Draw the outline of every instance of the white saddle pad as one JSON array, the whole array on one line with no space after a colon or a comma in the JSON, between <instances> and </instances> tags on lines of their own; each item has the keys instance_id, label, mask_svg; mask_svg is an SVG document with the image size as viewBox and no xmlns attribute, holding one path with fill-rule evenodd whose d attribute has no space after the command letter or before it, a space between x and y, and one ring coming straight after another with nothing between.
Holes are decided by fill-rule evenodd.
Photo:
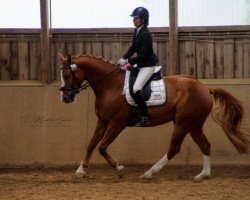
<instances>
[{"instance_id":1,"label":"white saddle pad","mask_svg":"<svg viewBox=\"0 0 250 200\"><path fill-rule=\"evenodd\" d=\"M151 88L152 90L151 95L148 101L146 102L147 106L155 106L164 104L166 100L166 94L165 85L162 79L161 80L153 81L151 81ZM130 71L128 70L126 70L126 72L124 84L123 95L125 95L125 97L127 101L130 105L135 106L136 104L134 100L130 94L129 89L129 81ZM155 72L159 71L161 68L161 66L157 66L155 70Z\"/></svg>"}]
</instances>

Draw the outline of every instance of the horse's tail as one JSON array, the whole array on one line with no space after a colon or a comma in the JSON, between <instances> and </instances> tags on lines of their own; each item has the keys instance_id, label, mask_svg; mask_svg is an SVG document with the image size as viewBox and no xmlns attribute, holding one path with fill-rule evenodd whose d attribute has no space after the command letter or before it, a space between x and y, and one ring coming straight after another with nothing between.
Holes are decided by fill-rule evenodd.
<instances>
[{"instance_id":1,"label":"horse's tail","mask_svg":"<svg viewBox=\"0 0 250 200\"><path fill-rule=\"evenodd\" d=\"M214 106L211 115L214 121L221 126L224 132L240 154L247 153L248 151L248 147L249 141L247 137L246 130L241 127L241 123L244 115L244 110L241 102L225 90L218 88L209 88L213 98L214 102Z\"/></svg>"}]
</instances>

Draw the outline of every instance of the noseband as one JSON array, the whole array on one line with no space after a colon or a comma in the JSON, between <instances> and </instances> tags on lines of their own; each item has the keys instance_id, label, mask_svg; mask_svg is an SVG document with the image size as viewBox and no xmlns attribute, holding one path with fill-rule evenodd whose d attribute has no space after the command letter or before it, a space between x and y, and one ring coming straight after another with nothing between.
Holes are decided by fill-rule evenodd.
<instances>
[{"instance_id":1,"label":"noseband","mask_svg":"<svg viewBox=\"0 0 250 200\"><path fill-rule=\"evenodd\" d=\"M75 75L76 66L77 65L73 64L71 66L71 72L73 75L73 83L71 87L60 87L59 90L63 92L66 91L70 91L74 93L74 94L78 94L81 91L86 89L91 86L88 82L84 83L85 84L80 84L79 80L78 79L76 73ZM118 67L103 77L100 77L102 78L96 80L91 83L92 85L102 81L109 77L111 75L116 71L121 68ZM67 67L61 67L61 70L65 69Z\"/></svg>"}]
</instances>

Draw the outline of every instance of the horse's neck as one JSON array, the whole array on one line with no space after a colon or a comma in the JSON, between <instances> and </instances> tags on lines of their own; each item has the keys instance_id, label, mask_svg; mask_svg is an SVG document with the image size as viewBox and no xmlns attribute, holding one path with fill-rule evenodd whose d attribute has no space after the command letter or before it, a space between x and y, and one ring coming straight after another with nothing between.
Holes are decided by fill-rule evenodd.
<instances>
[{"instance_id":1,"label":"horse's neck","mask_svg":"<svg viewBox=\"0 0 250 200\"><path fill-rule=\"evenodd\" d=\"M76 61L83 70L85 73L86 79L91 86L96 95L97 96L102 94L106 92L116 86L116 82L120 80L122 81L122 78L118 79L114 77L120 76L119 73L111 73L117 68L108 62L101 60L97 58L91 57L86 57Z\"/></svg>"}]
</instances>

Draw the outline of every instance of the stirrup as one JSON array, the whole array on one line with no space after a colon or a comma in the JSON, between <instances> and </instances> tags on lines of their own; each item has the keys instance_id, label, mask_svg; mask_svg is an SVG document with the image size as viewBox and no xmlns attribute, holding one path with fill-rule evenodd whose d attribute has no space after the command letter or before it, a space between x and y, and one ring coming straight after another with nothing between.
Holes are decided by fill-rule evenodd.
<instances>
[{"instance_id":1,"label":"stirrup","mask_svg":"<svg viewBox=\"0 0 250 200\"><path fill-rule=\"evenodd\" d=\"M143 126L151 124L151 121L149 117L147 116L142 116L139 122L139 125L142 126Z\"/></svg>"}]
</instances>

